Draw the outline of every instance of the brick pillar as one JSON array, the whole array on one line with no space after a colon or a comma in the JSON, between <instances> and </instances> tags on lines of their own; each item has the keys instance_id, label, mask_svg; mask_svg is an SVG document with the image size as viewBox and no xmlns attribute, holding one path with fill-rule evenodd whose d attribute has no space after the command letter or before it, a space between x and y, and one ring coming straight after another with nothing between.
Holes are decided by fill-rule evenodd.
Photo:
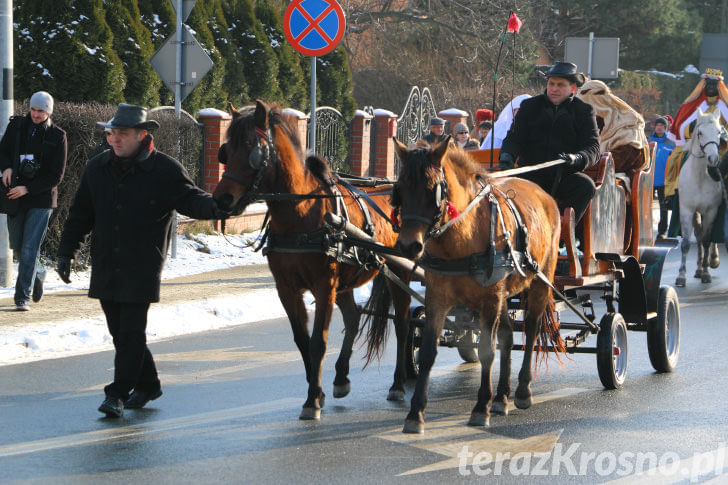
<instances>
[{"instance_id":1,"label":"brick pillar","mask_svg":"<svg viewBox=\"0 0 728 485\"><path fill-rule=\"evenodd\" d=\"M357 110L351 123L350 148L349 154L350 162L350 170L352 175L366 177L370 175L371 136L372 116L361 110Z\"/></svg>"},{"instance_id":2,"label":"brick pillar","mask_svg":"<svg viewBox=\"0 0 728 485\"><path fill-rule=\"evenodd\" d=\"M285 114L291 115L297 119L298 133L300 140L305 152L308 146L308 141L307 134L309 115L297 110L290 108L286 108L281 111Z\"/></svg>"},{"instance_id":3,"label":"brick pillar","mask_svg":"<svg viewBox=\"0 0 728 485\"><path fill-rule=\"evenodd\" d=\"M460 123L464 123L470 132L471 127L469 127L467 121L470 115L466 112L455 108L448 108L450 109L443 110L438 113L438 117L443 118L446 122L445 134L452 134L452 128L455 124Z\"/></svg>"},{"instance_id":4,"label":"brick pillar","mask_svg":"<svg viewBox=\"0 0 728 485\"><path fill-rule=\"evenodd\" d=\"M211 109L205 109L198 116L198 121L204 125L205 133L204 162L204 175L202 188L208 192L213 192L221 178L225 168L223 164L218 163L218 150L225 140L225 133L232 119L230 115L222 111Z\"/></svg>"},{"instance_id":5,"label":"brick pillar","mask_svg":"<svg viewBox=\"0 0 728 485\"><path fill-rule=\"evenodd\" d=\"M374 174L370 167L370 175L376 177L394 179L394 145L391 137L396 134L397 128L397 115L387 110L379 109L374 112L375 120L375 132L374 137L375 149Z\"/></svg>"}]
</instances>

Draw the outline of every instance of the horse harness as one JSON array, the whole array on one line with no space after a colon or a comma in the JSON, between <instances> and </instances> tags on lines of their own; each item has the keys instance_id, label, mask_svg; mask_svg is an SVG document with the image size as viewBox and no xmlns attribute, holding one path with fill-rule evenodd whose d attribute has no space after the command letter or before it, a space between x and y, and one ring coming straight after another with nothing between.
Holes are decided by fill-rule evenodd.
<instances>
[{"instance_id":1,"label":"horse harness","mask_svg":"<svg viewBox=\"0 0 728 485\"><path fill-rule=\"evenodd\" d=\"M345 233L327 224L312 231L279 233L272 231L270 227L268 213L264 223L264 234L256 250L263 248L263 256L273 252L282 253L320 253L332 258L339 263L354 265L360 268L353 277L353 281L368 267L381 265L372 252L347 243ZM257 192L265 169L272 162L278 170L277 156L273 147L271 130L264 131L256 126L256 144L248 156L249 167L254 170L252 182L248 184L226 169L222 176L248 187L238 206L246 206L255 200L270 201L296 201L323 198L331 198L335 200L335 214L349 221L349 214L336 181L330 178L325 183L330 192L325 194L264 194ZM372 206L379 214L391 223L390 219L374 202L369 195L339 177L338 182L348 190L351 197L355 199L365 219L363 230L370 236L374 236L374 225L367 204ZM227 162L225 152L221 147L218 157L223 164Z\"/></svg>"},{"instance_id":2,"label":"horse harness","mask_svg":"<svg viewBox=\"0 0 728 485\"><path fill-rule=\"evenodd\" d=\"M487 198L490 208L490 233L487 251L475 253L463 258L451 259L436 258L425 252L418 262L421 267L432 273L450 276L468 276L482 286L486 287L506 278L514 272L518 272L524 278L526 271L540 273L538 265L529 253L528 246L528 230L519 211L508 194L501 192L506 204L514 219L516 225L514 241L506 227L500 202L493 192L500 190L478 178L481 189L463 212L454 216L446 223L442 223L444 211L452 212L448 208L450 204L447 198L447 184L443 169L435 167L440 172L440 179L434 189L435 201L438 211L432 220L412 214L402 214L402 220L414 220L429 224L425 239L439 236L468 213L483 200ZM497 223L500 223L505 242L504 249L496 249L495 236ZM397 185L394 186L393 204L400 202Z\"/></svg>"}]
</instances>

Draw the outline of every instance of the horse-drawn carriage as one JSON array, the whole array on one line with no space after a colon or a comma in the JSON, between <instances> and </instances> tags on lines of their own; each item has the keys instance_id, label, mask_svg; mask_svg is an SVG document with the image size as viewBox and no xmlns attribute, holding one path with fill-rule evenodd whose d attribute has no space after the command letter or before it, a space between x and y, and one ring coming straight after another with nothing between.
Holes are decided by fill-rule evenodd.
<instances>
[{"instance_id":1,"label":"horse-drawn carriage","mask_svg":"<svg viewBox=\"0 0 728 485\"><path fill-rule=\"evenodd\" d=\"M406 375L420 372L405 432L423 432L427 382L437 343L457 347L465 361L480 360L483 366L481 390L470 424L487 424L490 411L505 414L510 390L510 349L525 350L515 400L517 407L530 407L531 355L535 351L596 352L600 378L607 388L621 387L627 366L627 329L647 331L650 360L657 371L670 371L677 362L680 324L677 297L672 288L659 286L662 268L668 248L652 246L651 202L652 167L636 175L628 188L617 184L611 157L605 154L593 175L599 188L583 221L577 228L569 208L561 217L553 199L527 180L486 173L462 150L449 150L446 142L430 148L409 149L395 141L402 168L397 185L382 185L376 180L353 181L331 173L323 159L306 158L292 122L279 110L258 102L255 109L235 114L221 158L229 163L214 196L220 205L239 213L253 200L266 200L270 210L267 257L304 361L309 388L301 419L318 419L326 397L321 386L321 366L334 302L343 310L346 331L334 379L334 397L344 397L349 391L348 369L354 338L359 329L359 314L350 291L378 274L367 310L371 317L367 334L369 359L377 356L384 342L393 301L398 363L388 399L403 400ZM491 407L490 380L497 334L501 353L501 379ZM316 299L313 333L309 335L301 296L308 289ZM592 293L601 292L608 310L597 325ZM412 278L426 281L426 299L408 288ZM526 344L513 345L513 330L524 329ZM590 334L598 334L595 349L582 346ZM465 303L470 309L447 314L453 306ZM426 304L408 310L411 296ZM575 315L582 321L567 323L565 315ZM424 271L401 257L418 260ZM577 332L562 338L560 329Z\"/></svg>"}]
</instances>

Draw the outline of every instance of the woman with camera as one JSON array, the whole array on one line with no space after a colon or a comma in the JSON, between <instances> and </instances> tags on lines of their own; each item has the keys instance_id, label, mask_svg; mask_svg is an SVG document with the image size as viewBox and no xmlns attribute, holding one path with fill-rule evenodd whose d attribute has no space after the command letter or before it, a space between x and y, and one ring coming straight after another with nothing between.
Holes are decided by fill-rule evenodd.
<instances>
[{"instance_id":1,"label":"woman with camera","mask_svg":"<svg viewBox=\"0 0 728 485\"><path fill-rule=\"evenodd\" d=\"M24 116L12 116L0 143L0 170L2 174L2 182L8 200L4 205L7 214L10 247L14 250L19 264L14 298L17 311L28 311L31 295L34 302L38 302L42 296L45 271L39 260L40 248L45 236L52 211L57 205L57 188L63 177L67 156L67 139L65 131L53 124L51 118L54 101L49 93L40 90L31 96L29 113Z\"/></svg>"}]
</instances>

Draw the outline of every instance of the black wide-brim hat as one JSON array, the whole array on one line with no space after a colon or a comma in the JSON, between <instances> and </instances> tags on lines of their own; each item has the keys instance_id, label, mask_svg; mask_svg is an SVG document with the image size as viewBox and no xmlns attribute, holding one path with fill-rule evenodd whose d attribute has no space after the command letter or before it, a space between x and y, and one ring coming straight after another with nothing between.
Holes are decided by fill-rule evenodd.
<instances>
[{"instance_id":1,"label":"black wide-brim hat","mask_svg":"<svg viewBox=\"0 0 728 485\"><path fill-rule=\"evenodd\" d=\"M566 79L580 87L585 83L585 77L583 73L577 71L577 67L575 64L568 62L556 62L545 75L546 78L557 77Z\"/></svg>"},{"instance_id":2,"label":"black wide-brim hat","mask_svg":"<svg viewBox=\"0 0 728 485\"><path fill-rule=\"evenodd\" d=\"M145 107L122 103L118 105L117 111L113 118L107 122L97 122L97 124L105 129L134 128L149 130L160 126L156 120L147 120L147 110Z\"/></svg>"}]
</instances>

